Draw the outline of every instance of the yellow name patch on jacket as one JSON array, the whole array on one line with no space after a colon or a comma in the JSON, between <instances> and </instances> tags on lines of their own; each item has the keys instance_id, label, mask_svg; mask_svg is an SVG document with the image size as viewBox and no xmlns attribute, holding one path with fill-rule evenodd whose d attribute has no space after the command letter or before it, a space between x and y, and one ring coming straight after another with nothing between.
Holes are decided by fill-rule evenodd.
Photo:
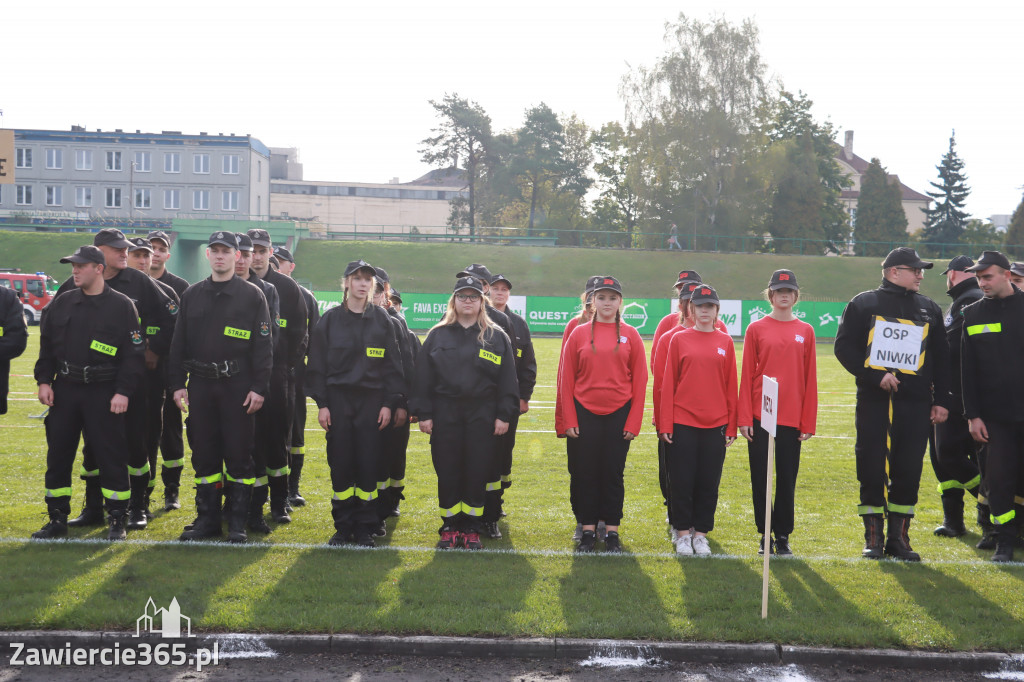
<instances>
[{"instance_id":1,"label":"yellow name patch on jacket","mask_svg":"<svg viewBox=\"0 0 1024 682\"><path fill-rule=\"evenodd\" d=\"M373 357L380 358L384 357L385 353L385 348L376 348L366 347L366 353L367 357Z\"/></svg>"},{"instance_id":2,"label":"yellow name patch on jacket","mask_svg":"<svg viewBox=\"0 0 1024 682\"><path fill-rule=\"evenodd\" d=\"M231 327L224 327L224 335L235 338L246 340L250 340L251 332L248 330L243 330Z\"/></svg>"},{"instance_id":3,"label":"yellow name patch on jacket","mask_svg":"<svg viewBox=\"0 0 1024 682\"><path fill-rule=\"evenodd\" d=\"M287 319L282 318L278 318L278 323L279 327L284 328L288 327L287 326Z\"/></svg>"},{"instance_id":4,"label":"yellow name patch on jacket","mask_svg":"<svg viewBox=\"0 0 1024 682\"><path fill-rule=\"evenodd\" d=\"M484 359L497 365L501 365L501 358L500 356L487 351L481 348L479 352L479 357Z\"/></svg>"},{"instance_id":5,"label":"yellow name patch on jacket","mask_svg":"<svg viewBox=\"0 0 1024 682\"><path fill-rule=\"evenodd\" d=\"M115 356L117 352L117 348L115 346L107 345L95 340L93 340L90 345L90 349L94 350L107 355Z\"/></svg>"}]
</instances>

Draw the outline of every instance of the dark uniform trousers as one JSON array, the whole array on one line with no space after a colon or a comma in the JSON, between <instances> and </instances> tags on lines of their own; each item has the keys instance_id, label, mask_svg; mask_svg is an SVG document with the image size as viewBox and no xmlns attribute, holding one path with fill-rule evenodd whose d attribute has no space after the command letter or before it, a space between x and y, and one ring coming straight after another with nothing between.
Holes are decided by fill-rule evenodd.
<instances>
[{"instance_id":1,"label":"dark uniform trousers","mask_svg":"<svg viewBox=\"0 0 1024 682\"><path fill-rule=\"evenodd\" d=\"M126 457L125 430L125 415L111 413L110 402L116 392L114 381L86 384L59 378L53 382L54 403L44 420L48 445L47 468L45 475L46 501L49 508L65 514L70 514L71 483L80 434L89 439L95 456L96 473L108 511L126 508L129 495L129 480Z\"/></svg>"},{"instance_id":2,"label":"dark uniform trousers","mask_svg":"<svg viewBox=\"0 0 1024 682\"><path fill-rule=\"evenodd\" d=\"M775 470L774 475L775 491L772 508L772 532L778 535L789 536L794 528L795 487L799 468L801 445L799 428L777 425L775 444ZM755 524L759 533L765 534L765 520L767 469L769 435L760 425L760 421L756 418L753 422L753 441L748 443L748 454Z\"/></svg>"},{"instance_id":3,"label":"dark uniform trousers","mask_svg":"<svg viewBox=\"0 0 1024 682\"><path fill-rule=\"evenodd\" d=\"M227 480L252 485L255 477L252 453L254 445L254 415L249 415L243 404L252 386L252 377L247 371L228 378L213 379L190 375L188 386L189 409L186 421L187 434L197 485L222 482L223 471L227 476Z\"/></svg>"},{"instance_id":4,"label":"dark uniform trousers","mask_svg":"<svg viewBox=\"0 0 1024 682\"><path fill-rule=\"evenodd\" d=\"M150 390L145 371L138 386L129 400L121 428L124 439L123 443L132 490L137 496L145 493L150 485L150 466L147 449L147 439L149 410L148 405L148 394ZM87 433L83 433L83 461L80 473L83 480L99 476L99 464L91 442L91 436Z\"/></svg>"},{"instance_id":5,"label":"dark uniform trousers","mask_svg":"<svg viewBox=\"0 0 1024 682\"><path fill-rule=\"evenodd\" d=\"M300 363L295 370L295 376L294 406L290 442L290 452L289 465L296 455L304 456L304 433L307 417L307 402L305 388L305 363Z\"/></svg>"},{"instance_id":6,"label":"dark uniform trousers","mask_svg":"<svg viewBox=\"0 0 1024 682\"><path fill-rule=\"evenodd\" d=\"M930 417L931 404L926 401L891 401L892 417L890 421L890 401L866 400L858 396L855 414L856 437L855 448L857 477L860 484L860 505L857 512L861 515L882 514L886 510L912 516L917 502L925 451L931 426ZM887 435L891 431L891 442L887 448Z\"/></svg>"},{"instance_id":7,"label":"dark uniform trousers","mask_svg":"<svg viewBox=\"0 0 1024 682\"><path fill-rule=\"evenodd\" d=\"M724 427L702 428L674 423L673 441L666 449L666 459L670 484L673 527L677 530L688 530L692 527L696 532L707 533L713 531L726 448Z\"/></svg>"},{"instance_id":8,"label":"dark uniform trousers","mask_svg":"<svg viewBox=\"0 0 1024 682\"><path fill-rule=\"evenodd\" d=\"M516 433L520 416L517 412L509 422L508 431L504 435L496 437L495 456L493 460L493 467L487 478L484 522L496 522L500 517L503 506L503 492L513 484L511 476L513 459L513 453L516 441Z\"/></svg>"},{"instance_id":9,"label":"dark uniform trousers","mask_svg":"<svg viewBox=\"0 0 1024 682\"><path fill-rule=\"evenodd\" d=\"M430 441L432 461L438 480L438 498L443 524L461 532L479 532L482 528L486 488L489 476L494 470L495 449L497 444L494 429L496 414L495 399L477 398L461 400L437 396L434 398L433 425Z\"/></svg>"},{"instance_id":10,"label":"dark uniform trousers","mask_svg":"<svg viewBox=\"0 0 1024 682\"><path fill-rule=\"evenodd\" d=\"M330 411L331 423L326 435L326 450L333 491L332 512L336 530L340 532L366 530L378 522L374 501L378 495L379 455L383 442L383 434L377 422L385 394L381 391L328 386L327 406Z\"/></svg>"},{"instance_id":11,"label":"dark uniform trousers","mask_svg":"<svg viewBox=\"0 0 1024 682\"><path fill-rule=\"evenodd\" d=\"M930 454L932 465L938 481L938 492L944 496L954 496L962 500L964 490L972 491L976 494L981 482L981 469L980 462L983 455L984 445L976 442L970 434L968 422L961 413L951 410L946 421L936 425L930 436Z\"/></svg>"},{"instance_id":12,"label":"dark uniform trousers","mask_svg":"<svg viewBox=\"0 0 1024 682\"><path fill-rule=\"evenodd\" d=\"M985 478L992 523L999 525L1021 523L1016 517L1015 502L1017 493L1024 491L1024 422L1005 422L992 420L985 422L989 437L988 450L985 466Z\"/></svg>"},{"instance_id":13,"label":"dark uniform trousers","mask_svg":"<svg viewBox=\"0 0 1024 682\"><path fill-rule=\"evenodd\" d=\"M289 432L290 412L293 407L289 399L287 372L275 369L271 377L270 388L262 409L255 414L255 446L253 455L257 488L268 484L268 479L280 479L285 485L279 490L279 494L287 494L286 485L289 468Z\"/></svg>"},{"instance_id":14,"label":"dark uniform trousers","mask_svg":"<svg viewBox=\"0 0 1024 682\"><path fill-rule=\"evenodd\" d=\"M668 522L672 524L671 492L667 464L667 444L659 438L657 444L658 466L659 485L666 509Z\"/></svg>"},{"instance_id":15,"label":"dark uniform trousers","mask_svg":"<svg viewBox=\"0 0 1024 682\"><path fill-rule=\"evenodd\" d=\"M378 519L384 521L397 507L404 496L405 476L408 444L410 436L410 425L407 420L402 427L389 426L382 432L382 450L383 456L379 458L378 491ZM392 411L392 421L395 415Z\"/></svg>"},{"instance_id":16,"label":"dark uniform trousers","mask_svg":"<svg viewBox=\"0 0 1024 682\"><path fill-rule=\"evenodd\" d=\"M163 454L163 464L161 474L162 481L165 487L178 487L184 463L184 454L181 412L174 403L173 394L167 391L167 357L160 356L157 368L146 372L147 393L146 449L150 472L150 488L155 486L156 470L158 450Z\"/></svg>"},{"instance_id":17,"label":"dark uniform trousers","mask_svg":"<svg viewBox=\"0 0 1024 682\"><path fill-rule=\"evenodd\" d=\"M578 444L569 452L570 496L577 522L586 525L595 525L601 519L609 526L619 526L623 512L624 488L623 474L630 443L622 437L630 409L631 401L607 415L598 415L589 411L578 402L574 400L579 431Z\"/></svg>"}]
</instances>

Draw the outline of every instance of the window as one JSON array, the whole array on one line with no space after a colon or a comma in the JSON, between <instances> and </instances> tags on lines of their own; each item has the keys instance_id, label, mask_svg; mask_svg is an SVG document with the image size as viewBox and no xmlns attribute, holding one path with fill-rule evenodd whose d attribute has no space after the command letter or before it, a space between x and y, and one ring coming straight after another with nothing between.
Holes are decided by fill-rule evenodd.
<instances>
[{"instance_id":1,"label":"window","mask_svg":"<svg viewBox=\"0 0 1024 682\"><path fill-rule=\"evenodd\" d=\"M106 165L105 167L107 171L122 171L122 160L120 151L106 151Z\"/></svg>"},{"instance_id":2,"label":"window","mask_svg":"<svg viewBox=\"0 0 1024 682\"><path fill-rule=\"evenodd\" d=\"M62 186L57 186L46 186L46 206L62 206Z\"/></svg>"},{"instance_id":3,"label":"window","mask_svg":"<svg viewBox=\"0 0 1024 682\"><path fill-rule=\"evenodd\" d=\"M210 194L210 190L194 190L193 195L193 206L194 210L209 210Z\"/></svg>"},{"instance_id":4,"label":"window","mask_svg":"<svg viewBox=\"0 0 1024 682\"><path fill-rule=\"evenodd\" d=\"M92 207L93 203L92 196L92 188L79 186L80 187L76 187L76 198L75 203L76 207Z\"/></svg>"},{"instance_id":5,"label":"window","mask_svg":"<svg viewBox=\"0 0 1024 682\"><path fill-rule=\"evenodd\" d=\"M21 205L28 205L32 204L32 185L16 185L16 204Z\"/></svg>"},{"instance_id":6,"label":"window","mask_svg":"<svg viewBox=\"0 0 1024 682\"><path fill-rule=\"evenodd\" d=\"M26 290L31 294L35 296L41 297L45 295L44 286L43 282L38 279L30 279L26 281Z\"/></svg>"},{"instance_id":7,"label":"window","mask_svg":"<svg viewBox=\"0 0 1024 682\"><path fill-rule=\"evenodd\" d=\"M76 162L76 170L93 170L93 154L92 150L76 150L75 154Z\"/></svg>"},{"instance_id":8,"label":"window","mask_svg":"<svg viewBox=\"0 0 1024 682\"><path fill-rule=\"evenodd\" d=\"M134 202L135 208L146 209L151 208L151 190L147 188L140 188L135 189Z\"/></svg>"},{"instance_id":9,"label":"window","mask_svg":"<svg viewBox=\"0 0 1024 682\"><path fill-rule=\"evenodd\" d=\"M171 210L176 210L180 209L180 190L174 189L169 190L164 190L164 199L163 203L164 209Z\"/></svg>"},{"instance_id":10,"label":"window","mask_svg":"<svg viewBox=\"0 0 1024 682\"><path fill-rule=\"evenodd\" d=\"M222 191L222 210L227 211L238 211L238 205L239 193L235 190L230 191Z\"/></svg>"},{"instance_id":11,"label":"window","mask_svg":"<svg viewBox=\"0 0 1024 682\"><path fill-rule=\"evenodd\" d=\"M54 149L50 148L46 150L46 169L63 169L63 149Z\"/></svg>"},{"instance_id":12,"label":"window","mask_svg":"<svg viewBox=\"0 0 1024 682\"><path fill-rule=\"evenodd\" d=\"M193 154L193 172L197 174L210 174L210 154Z\"/></svg>"},{"instance_id":13,"label":"window","mask_svg":"<svg viewBox=\"0 0 1024 682\"><path fill-rule=\"evenodd\" d=\"M237 155L225 155L222 159L222 170L223 174L235 175L239 174L239 169L240 157Z\"/></svg>"},{"instance_id":14,"label":"window","mask_svg":"<svg viewBox=\"0 0 1024 682\"><path fill-rule=\"evenodd\" d=\"M121 188L106 188L105 195L105 206L108 208L121 208Z\"/></svg>"},{"instance_id":15,"label":"window","mask_svg":"<svg viewBox=\"0 0 1024 682\"><path fill-rule=\"evenodd\" d=\"M168 152L164 154L164 173L181 173L181 156L180 152Z\"/></svg>"},{"instance_id":16,"label":"window","mask_svg":"<svg viewBox=\"0 0 1024 682\"><path fill-rule=\"evenodd\" d=\"M32 168L32 149L24 148L16 148L16 168Z\"/></svg>"},{"instance_id":17,"label":"window","mask_svg":"<svg viewBox=\"0 0 1024 682\"><path fill-rule=\"evenodd\" d=\"M141 152L135 152L134 171L137 172L151 172L151 152L139 151Z\"/></svg>"}]
</instances>

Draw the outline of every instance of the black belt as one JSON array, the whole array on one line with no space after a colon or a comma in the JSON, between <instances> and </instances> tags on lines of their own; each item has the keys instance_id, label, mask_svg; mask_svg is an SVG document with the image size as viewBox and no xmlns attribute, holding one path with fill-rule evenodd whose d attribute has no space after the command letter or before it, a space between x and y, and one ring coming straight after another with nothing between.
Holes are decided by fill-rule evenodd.
<instances>
[{"instance_id":1,"label":"black belt","mask_svg":"<svg viewBox=\"0 0 1024 682\"><path fill-rule=\"evenodd\" d=\"M243 371L236 360L227 360L220 362L203 362L192 360L185 360L183 364L185 370L191 374L202 378L213 379L229 378L239 374Z\"/></svg>"},{"instance_id":2,"label":"black belt","mask_svg":"<svg viewBox=\"0 0 1024 682\"><path fill-rule=\"evenodd\" d=\"M73 382L87 384L111 381L116 379L119 367L108 364L102 365L80 366L64 361L58 369L60 377Z\"/></svg>"}]
</instances>

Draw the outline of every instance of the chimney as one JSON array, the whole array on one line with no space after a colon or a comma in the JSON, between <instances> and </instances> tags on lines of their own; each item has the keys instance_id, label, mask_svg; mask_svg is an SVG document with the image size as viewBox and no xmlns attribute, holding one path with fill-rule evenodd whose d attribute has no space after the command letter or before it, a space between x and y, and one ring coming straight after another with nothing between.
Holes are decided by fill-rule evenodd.
<instances>
[{"instance_id":1,"label":"chimney","mask_svg":"<svg viewBox=\"0 0 1024 682\"><path fill-rule=\"evenodd\" d=\"M845 133L845 141L843 153L845 159L849 161L853 159L853 143L854 131L848 129Z\"/></svg>"},{"instance_id":2,"label":"chimney","mask_svg":"<svg viewBox=\"0 0 1024 682\"><path fill-rule=\"evenodd\" d=\"M392 177L390 181L389 180L389 184L399 184L399 178L397 177Z\"/></svg>"}]
</instances>

